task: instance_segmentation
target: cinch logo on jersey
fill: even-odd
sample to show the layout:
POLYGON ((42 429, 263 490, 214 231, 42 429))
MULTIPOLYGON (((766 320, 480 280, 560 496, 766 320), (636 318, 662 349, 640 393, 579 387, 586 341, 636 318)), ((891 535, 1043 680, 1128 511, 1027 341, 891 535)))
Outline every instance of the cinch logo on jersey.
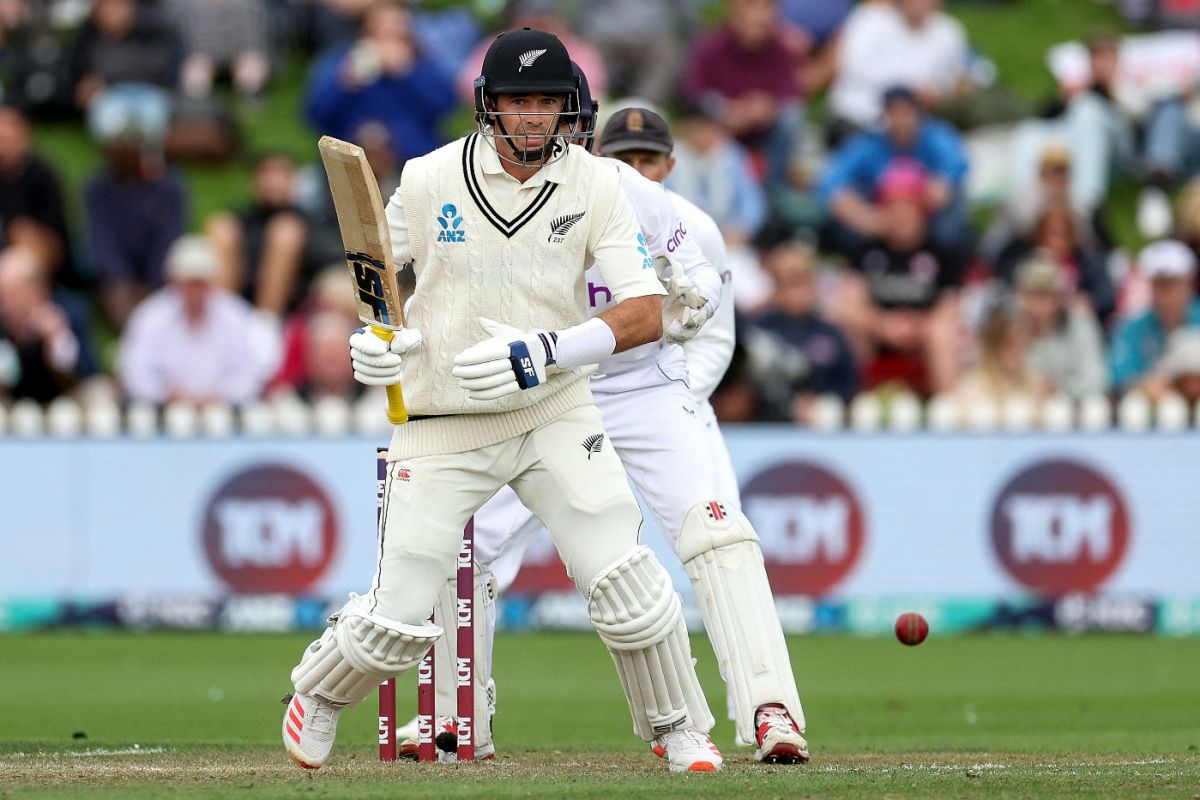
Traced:
POLYGON ((637 250, 643 255, 643 269, 651 269, 653 265, 653 262, 648 252, 647 246, 647 242, 643 234, 639 232, 637 236, 638 244, 637 250))
POLYGON ((667 243, 667 251, 673 254, 687 236, 687 231, 681 222, 672 234, 667 243))
POLYGON ((1130 517, 1122 494, 1106 475, 1087 465, 1062 459, 1038 462, 1022 470, 1002 488, 993 505, 991 517, 991 541, 998 561, 1017 582, 1034 591, 1053 596, 1073 592, 1096 592, 1121 566, 1129 546, 1131 535, 1130 517))
POLYGON ((550 224, 551 230, 548 241, 552 243, 562 243, 570 229, 585 215, 585 212, 565 215, 553 219, 550 224))
POLYGON ((465 242, 465 230, 460 229, 463 223, 463 218, 457 214, 457 208, 452 204, 444 204, 437 220, 442 229, 438 234, 437 242, 465 242))

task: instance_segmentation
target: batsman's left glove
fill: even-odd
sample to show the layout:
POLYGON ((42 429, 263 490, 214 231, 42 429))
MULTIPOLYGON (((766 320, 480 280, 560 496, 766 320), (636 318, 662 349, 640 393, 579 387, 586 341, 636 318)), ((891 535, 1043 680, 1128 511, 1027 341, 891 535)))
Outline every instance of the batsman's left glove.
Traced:
POLYGON ((480 322, 490 337, 464 350, 455 357, 452 372, 466 391, 469 398, 476 400, 492 400, 535 387, 545 381, 548 374, 555 370, 557 345, 557 334, 543 330, 524 331, 480 316, 480 322))

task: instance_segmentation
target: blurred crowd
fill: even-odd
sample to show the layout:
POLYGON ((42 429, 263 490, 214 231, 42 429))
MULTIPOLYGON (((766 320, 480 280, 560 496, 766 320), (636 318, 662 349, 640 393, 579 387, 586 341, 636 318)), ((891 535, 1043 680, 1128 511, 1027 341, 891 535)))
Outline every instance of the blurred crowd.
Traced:
POLYGON ((1084 30, 1045 59, 1059 91, 1035 109, 1011 93, 986 51, 937 0, 497 0, 462 3, 385 0, 0 0, 0 401, 111 398, 151 404, 242 405, 267 397, 360 399, 345 353, 347 333, 357 325, 330 200, 312 153, 246 152, 238 125, 303 126, 362 144, 386 198, 398 184, 403 164, 470 129, 471 84, 494 32, 528 25, 559 34, 601 100, 601 115, 632 104, 658 109, 672 121, 675 165, 666 184, 713 216, 727 240, 739 339, 733 363, 712 401, 722 420, 812 423, 821 408, 863 395, 946 399, 963 413, 1136 393, 1153 403, 1176 395, 1191 408, 1200 400, 1200 181, 1200 37, 1181 3, 1124 3, 1149 33, 1084 30), (226 163, 246 178, 246 203, 190 224, 191 191, 178 166, 191 161, 226 163), (37 154, 41 125, 78 124, 104 163, 82 186, 66 187, 54 164, 37 154), (284 65, 300 59, 307 70, 299 119, 255 118, 284 65), (1108 211, 1118 185, 1136 187, 1130 206, 1143 247, 1121 247, 1108 211), (80 219, 68 218, 67 191, 82 197, 80 219))

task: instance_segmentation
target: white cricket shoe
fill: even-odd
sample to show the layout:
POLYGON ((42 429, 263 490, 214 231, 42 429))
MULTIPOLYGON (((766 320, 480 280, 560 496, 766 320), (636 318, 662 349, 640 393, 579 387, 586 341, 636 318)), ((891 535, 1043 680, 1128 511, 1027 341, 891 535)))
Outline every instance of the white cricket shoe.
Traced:
POLYGON ((670 772, 718 772, 722 767, 724 758, 708 736, 694 729, 669 732, 658 736, 651 742, 653 751, 658 755, 668 760, 670 772))
POLYGON ((297 693, 291 699, 284 717, 282 729, 283 739, 287 752, 298 765, 307 769, 318 769, 324 764, 333 747, 338 720, 342 709, 316 697, 297 693))
POLYGON ((754 758, 762 763, 777 764, 799 764, 809 761, 809 752, 807 743, 785 708, 780 705, 773 704, 760 707, 756 713, 756 731, 757 747, 754 758))

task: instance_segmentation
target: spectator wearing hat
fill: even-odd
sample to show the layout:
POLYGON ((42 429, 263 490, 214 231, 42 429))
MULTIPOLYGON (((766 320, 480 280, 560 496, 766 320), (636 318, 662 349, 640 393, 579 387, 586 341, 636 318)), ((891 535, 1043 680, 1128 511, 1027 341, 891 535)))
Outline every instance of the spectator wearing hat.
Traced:
POLYGON ((931 218, 931 235, 940 247, 966 257, 971 247, 971 235, 962 189, 968 166, 961 138, 949 124, 922 112, 914 92, 906 87, 893 87, 884 94, 883 130, 861 133, 851 138, 832 155, 819 187, 820 198, 830 218, 826 233, 830 247, 849 256, 861 248, 863 241, 880 236, 887 224, 882 208, 873 202, 882 177, 895 160, 903 157, 920 164, 928 175, 921 203, 931 218))
POLYGON ((174 242, 165 260, 169 285, 151 295, 135 310, 121 339, 118 368, 121 385, 130 399, 154 403, 181 402, 199 405, 220 401, 232 404, 244 403, 260 395, 268 377, 261 354, 277 344, 263 339, 272 335, 256 321, 252 307, 245 300, 218 286, 221 264, 215 248, 206 238, 189 234, 174 242))
POLYGON ((931 237, 926 202, 929 178, 920 162, 899 158, 879 179, 877 213, 880 217, 881 229, 851 255, 852 272, 844 278, 838 300, 839 318, 854 342, 861 363, 865 364, 869 386, 896 380, 923 394, 948 390, 955 382, 958 370, 959 311, 957 291, 963 281, 964 263, 958 253, 944 247, 931 237))
POLYGON ((1114 334, 1111 356, 1112 384, 1119 392, 1138 387, 1154 401, 1168 388, 1168 380, 1161 363, 1168 337, 1175 331, 1190 326, 1200 326, 1200 303, 1195 296, 1196 258, 1188 247, 1175 240, 1162 240, 1146 247, 1138 257, 1138 267, 1150 286, 1150 309, 1127 322, 1114 334))
POLYGON ((1057 265, 1045 257, 1035 256, 1020 264, 1016 272, 1016 282, 1018 306, 1029 336, 1029 344, 1026 362, 1029 371, 1044 391, 1061 393, 1076 399, 1102 393, 1107 389, 1109 377, 1105 357, 1103 332, 1095 316, 1087 305, 1076 301, 1057 265))
POLYGON ((763 175, 768 186, 783 185, 802 130, 805 94, 802 75, 811 41, 807 35, 795 30, 781 18, 776 0, 730 0, 728 19, 722 27, 699 40, 692 52, 684 79, 683 92, 686 100, 706 108, 741 144, 762 157, 764 164, 763 175))

